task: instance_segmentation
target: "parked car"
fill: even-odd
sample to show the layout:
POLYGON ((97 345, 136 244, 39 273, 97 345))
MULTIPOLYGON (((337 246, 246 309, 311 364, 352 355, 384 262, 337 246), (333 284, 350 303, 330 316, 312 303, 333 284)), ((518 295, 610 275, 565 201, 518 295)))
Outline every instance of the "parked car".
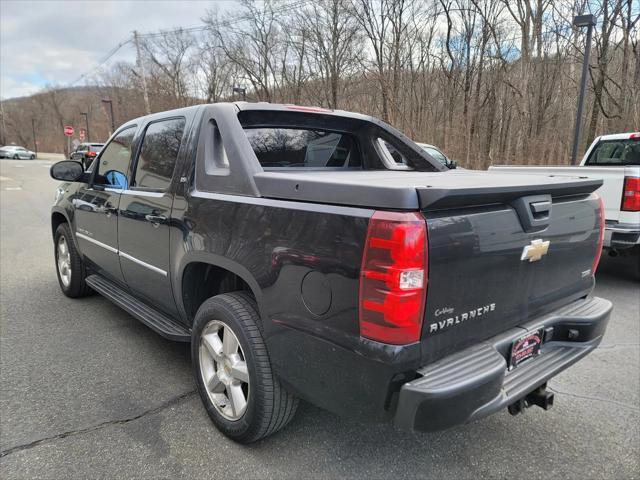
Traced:
POLYGON ((612 256, 621 255, 633 255, 638 277, 640 277, 640 132, 605 135, 596 138, 586 152, 579 166, 491 166, 490 170, 504 172, 563 175, 570 175, 603 180, 603 186, 597 190, 604 200, 606 217, 604 247, 612 256))
POLYGON ((17 146, 4 146, 0 148, 0 158, 17 159, 36 159, 36 156, 35 152, 28 150, 23 147, 17 146))
POLYGON ((599 180, 448 169, 391 126, 370 116, 315 108, 242 102, 195 106, 134 119, 118 128, 87 173, 80 162, 64 161, 51 166, 51 177, 62 181, 51 215, 57 275, 62 292, 71 298, 97 291, 163 336, 190 343, 195 382, 208 415, 224 434, 239 442, 251 442, 275 432, 292 420, 300 397, 335 413, 364 421, 392 421, 401 428, 423 431, 439 430, 475 420, 507 407, 514 415, 533 405, 549 409, 554 395, 546 387, 548 380, 594 350, 602 339, 612 307, 609 301, 591 296, 604 233, 603 204, 594 192, 603 183, 599 180))
POLYGON ((449 169, 453 169, 458 168, 457 162, 448 158, 440 149, 433 145, 422 143, 416 142, 419 146, 435 159, 441 163, 449 169))
POLYGON ((103 143, 80 143, 77 147, 70 155, 70 159, 81 162, 87 170, 91 164, 98 154, 102 149, 104 145, 103 143))

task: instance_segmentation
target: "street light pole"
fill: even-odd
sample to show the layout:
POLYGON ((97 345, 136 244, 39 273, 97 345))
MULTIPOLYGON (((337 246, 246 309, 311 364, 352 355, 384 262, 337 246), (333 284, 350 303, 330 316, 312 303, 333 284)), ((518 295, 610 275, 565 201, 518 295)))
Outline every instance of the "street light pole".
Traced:
POLYGON ((80 114, 85 117, 86 135, 87 136, 86 141, 89 142, 90 142, 90 132, 89 127, 88 112, 81 112, 80 114))
POLYGON ((587 15, 581 15, 574 17, 573 25, 577 27, 587 27, 587 35, 582 70, 580 87, 577 104, 577 108, 571 161, 572 165, 576 165, 579 145, 581 137, 582 125, 582 116, 586 87, 587 76, 589 65, 589 60, 592 37, 592 31, 595 24, 595 17, 591 14, 587 15))
POLYGON ((106 104, 108 103, 109 104, 110 114, 111 126, 111 130, 110 135, 114 133, 115 131, 115 123, 113 109, 113 104, 111 99, 102 99, 101 101, 106 104))
POLYGON ((38 152, 37 141, 36 137, 35 122, 35 118, 33 118, 31 119, 32 125, 32 130, 34 146, 34 152, 37 159, 38 152))

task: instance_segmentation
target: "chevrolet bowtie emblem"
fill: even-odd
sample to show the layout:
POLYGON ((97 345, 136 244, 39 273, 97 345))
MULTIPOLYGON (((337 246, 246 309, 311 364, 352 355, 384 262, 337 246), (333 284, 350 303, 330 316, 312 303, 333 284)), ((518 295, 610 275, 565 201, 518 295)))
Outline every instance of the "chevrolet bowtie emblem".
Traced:
POLYGON ((550 241, 544 241, 540 239, 532 240, 530 245, 526 245, 523 249, 521 257, 522 261, 528 260, 529 262, 533 262, 538 261, 548 252, 550 241))

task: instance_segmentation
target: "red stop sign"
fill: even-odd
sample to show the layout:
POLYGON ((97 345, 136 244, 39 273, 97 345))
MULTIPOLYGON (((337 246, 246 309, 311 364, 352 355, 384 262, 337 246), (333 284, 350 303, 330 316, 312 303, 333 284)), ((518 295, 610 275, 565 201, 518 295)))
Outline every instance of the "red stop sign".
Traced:
POLYGON ((64 135, 67 136, 72 136, 74 133, 74 128, 71 126, 64 126, 64 135))

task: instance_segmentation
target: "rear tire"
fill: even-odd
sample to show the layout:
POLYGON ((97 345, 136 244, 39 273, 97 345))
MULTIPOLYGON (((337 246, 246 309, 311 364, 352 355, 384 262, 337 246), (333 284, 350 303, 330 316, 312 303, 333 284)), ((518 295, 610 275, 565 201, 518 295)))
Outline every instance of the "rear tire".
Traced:
POLYGON ((14 154, 13 159, 15 160, 19 160, 20 158, 18 154, 14 154))
POLYGON ((56 267, 56 271, 60 287, 62 291, 67 297, 74 298, 84 297, 93 293, 92 289, 85 282, 86 274, 86 270, 81 257, 75 246, 69 224, 65 222, 59 225, 56 230, 54 237, 54 252, 56 267))
POLYGON ((299 400, 284 389, 272 371, 268 353, 260 329, 260 320, 255 300, 247 292, 233 292, 212 297, 201 305, 195 317, 191 343, 192 363, 198 391, 211 420, 224 435, 240 443, 251 443, 274 433, 287 425, 294 416, 299 400))

